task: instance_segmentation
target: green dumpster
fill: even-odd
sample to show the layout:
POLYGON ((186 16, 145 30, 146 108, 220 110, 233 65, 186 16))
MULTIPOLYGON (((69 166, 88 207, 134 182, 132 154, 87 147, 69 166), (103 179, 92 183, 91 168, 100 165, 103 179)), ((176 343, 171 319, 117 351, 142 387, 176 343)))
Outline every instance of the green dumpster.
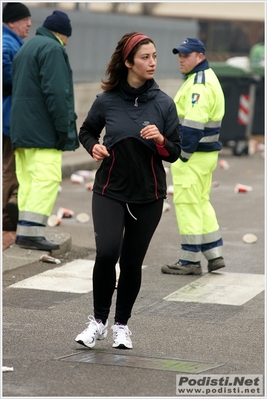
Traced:
MULTIPOLYGON (((223 119, 220 137, 223 146, 233 147, 233 154, 236 155, 248 154, 248 140, 251 135, 264 135, 264 68, 257 62, 252 63, 250 58, 249 63, 249 68, 245 69, 230 65, 224 62, 210 62, 210 66, 216 74, 221 84, 225 97, 225 115, 223 119)), ((259 49, 256 53, 259 60, 259 49)))

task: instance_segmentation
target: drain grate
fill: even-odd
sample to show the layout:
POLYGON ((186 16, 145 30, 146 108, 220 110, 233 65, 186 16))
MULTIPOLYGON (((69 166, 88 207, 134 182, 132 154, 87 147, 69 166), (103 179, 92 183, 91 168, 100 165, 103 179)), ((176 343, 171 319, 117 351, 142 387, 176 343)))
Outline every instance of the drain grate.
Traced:
POLYGON ((58 360, 73 362, 77 362, 103 365, 118 366, 137 368, 158 370, 171 371, 196 374, 215 368, 222 366, 223 364, 208 362, 193 361, 178 359, 159 358, 131 356, 107 353, 94 350, 94 351, 80 353, 67 356, 57 359, 58 360))

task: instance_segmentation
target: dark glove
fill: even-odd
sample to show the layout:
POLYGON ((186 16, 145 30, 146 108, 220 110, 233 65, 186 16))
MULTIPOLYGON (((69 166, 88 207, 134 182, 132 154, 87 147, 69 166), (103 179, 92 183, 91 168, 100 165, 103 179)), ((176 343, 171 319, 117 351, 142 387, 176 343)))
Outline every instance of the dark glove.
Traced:
POLYGON ((64 147, 66 143, 68 138, 68 134, 65 132, 63 132, 57 131, 57 136, 58 134, 59 139, 56 145, 56 149, 59 150, 63 150, 64 147))

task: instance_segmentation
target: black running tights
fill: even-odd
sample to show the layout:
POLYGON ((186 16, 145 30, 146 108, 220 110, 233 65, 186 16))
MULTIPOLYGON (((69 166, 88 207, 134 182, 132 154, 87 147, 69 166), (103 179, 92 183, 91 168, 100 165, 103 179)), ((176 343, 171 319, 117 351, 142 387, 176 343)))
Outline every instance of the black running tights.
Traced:
POLYGON ((93 272, 93 287, 94 315, 96 319, 101 319, 104 324, 109 316, 109 314, 116 282, 116 263, 119 262, 120 272, 117 290, 117 294, 115 316, 115 322, 126 324, 131 315, 131 311, 141 286, 141 278, 142 264, 148 248, 149 244, 162 215, 163 199, 158 200, 145 204, 126 204, 95 193, 93 193, 92 208, 96 247, 96 257, 93 272))

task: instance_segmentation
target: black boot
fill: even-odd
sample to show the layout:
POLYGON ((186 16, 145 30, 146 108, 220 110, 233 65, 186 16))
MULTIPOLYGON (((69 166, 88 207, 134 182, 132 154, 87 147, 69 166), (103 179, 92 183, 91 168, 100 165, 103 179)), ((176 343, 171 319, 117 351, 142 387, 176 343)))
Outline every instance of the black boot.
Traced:
POLYGON ((59 245, 51 241, 49 241, 44 237, 31 237, 23 238, 17 237, 15 243, 20 246, 26 248, 30 249, 45 250, 50 251, 59 249, 60 247, 59 245))
POLYGON ((9 230, 14 231, 16 231, 17 227, 18 219, 19 210, 18 212, 18 206, 16 202, 12 200, 10 200, 7 204, 5 208, 5 210, 7 213, 11 222, 11 225, 9 230))

